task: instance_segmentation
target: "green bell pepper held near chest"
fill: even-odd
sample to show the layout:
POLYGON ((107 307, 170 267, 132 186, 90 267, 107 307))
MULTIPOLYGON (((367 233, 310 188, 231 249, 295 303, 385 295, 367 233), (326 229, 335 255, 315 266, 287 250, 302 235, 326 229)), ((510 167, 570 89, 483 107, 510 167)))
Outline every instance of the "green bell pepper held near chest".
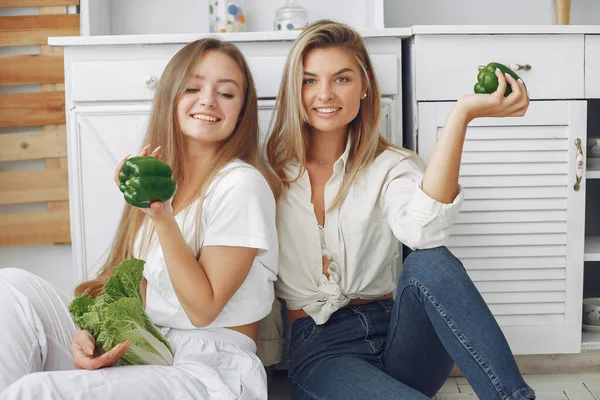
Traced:
MULTIPOLYGON (((474 87, 474 92, 478 94, 490 94, 496 91, 499 84, 498 79, 495 73, 496 68, 500 69, 500 72, 511 75, 516 80, 521 78, 510 68, 502 64, 495 62, 491 62, 478 72, 477 81, 474 87)), ((508 82, 504 95, 505 97, 512 93, 512 89, 508 82)))
POLYGON ((139 156, 130 158, 123 164, 119 177, 120 184, 119 189, 124 195, 125 201, 135 207, 144 208, 149 208, 151 203, 155 201, 163 202, 172 198, 175 193, 177 185, 172 179, 172 170, 168 165, 157 158, 152 156, 139 156))

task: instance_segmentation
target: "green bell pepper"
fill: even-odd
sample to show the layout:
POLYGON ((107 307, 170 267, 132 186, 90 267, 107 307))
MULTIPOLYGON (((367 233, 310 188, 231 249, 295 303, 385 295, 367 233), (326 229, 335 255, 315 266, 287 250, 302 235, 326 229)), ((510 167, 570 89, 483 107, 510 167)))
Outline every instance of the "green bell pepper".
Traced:
POLYGON ((155 201, 163 202, 172 198, 176 190, 176 183, 171 179, 172 175, 172 170, 168 165, 157 158, 152 156, 140 156, 129 158, 123 165, 119 177, 120 184, 119 189, 123 193, 126 202, 136 207, 143 208, 149 208, 151 203, 155 201))
MULTIPOLYGON (((511 75, 516 80, 521 78, 510 68, 502 64, 496 62, 492 62, 479 71, 477 78, 477 82, 474 87, 474 92, 478 94, 490 94, 496 91, 499 84, 498 79, 495 73, 496 68, 500 69, 500 72, 511 75)), ((507 85, 504 96, 508 96, 513 91, 509 83, 507 85)))

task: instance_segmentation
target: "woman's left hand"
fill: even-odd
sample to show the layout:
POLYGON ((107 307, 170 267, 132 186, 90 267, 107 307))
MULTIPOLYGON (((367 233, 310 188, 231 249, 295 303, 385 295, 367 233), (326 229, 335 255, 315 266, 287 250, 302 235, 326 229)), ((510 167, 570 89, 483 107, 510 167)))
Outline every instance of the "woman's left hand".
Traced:
POLYGON ((463 113, 467 123, 476 118, 485 117, 520 117, 524 116, 528 108, 530 102, 527 90, 522 80, 515 80, 511 75, 502 73, 498 68, 496 74, 499 84, 497 90, 491 94, 470 94, 462 96, 458 101, 455 107, 455 111, 463 113), (512 93, 505 98, 504 94, 508 83, 511 85, 512 93))
MULTIPOLYGON (((145 213, 149 215, 154 220, 161 220, 166 218, 173 217, 172 203, 172 199, 162 203, 158 201, 151 203, 149 208, 139 208, 145 213)), ((151 145, 149 144, 142 149, 138 155, 139 156, 147 156, 149 155, 160 159, 160 150, 161 146, 156 147, 150 154, 151 145)), ((119 175, 124 164, 131 155, 127 155, 118 165, 115 172, 114 179, 118 188, 120 186, 119 175)))
POLYGON ((172 201, 172 197, 171 199, 165 202, 161 202, 157 201, 151 203, 149 208, 141 208, 141 210, 150 216, 153 220, 158 221, 173 217, 172 201))

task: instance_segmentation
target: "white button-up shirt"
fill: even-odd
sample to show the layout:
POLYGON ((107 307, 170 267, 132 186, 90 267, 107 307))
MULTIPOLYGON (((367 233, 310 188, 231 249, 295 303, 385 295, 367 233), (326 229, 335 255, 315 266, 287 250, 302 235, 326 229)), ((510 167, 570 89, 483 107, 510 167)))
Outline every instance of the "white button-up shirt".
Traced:
MULTIPOLYGON (((311 201, 311 187, 307 171, 284 192, 277 205, 277 226, 280 246, 279 261, 279 278, 276 284, 276 295, 286 301, 288 309, 302 309, 314 319, 317 324, 324 324, 334 312, 347 304, 352 298, 375 299, 395 290, 395 261, 399 255, 399 242, 413 249, 425 249, 444 245, 450 227, 454 222, 463 199, 462 187, 452 203, 444 204, 433 199, 421 190, 422 170, 415 161, 394 150, 386 150, 361 172, 358 179, 352 186, 341 207, 330 210, 330 206, 340 187, 345 173, 349 150, 348 144, 344 153, 334 164, 332 176, 326 184, 324 192, 325 208, 325 241, 332 259, 327 276, 323 272, 319 227, 311 201)), ((288 169, 289 176, 296 176, 299 165, 290 165, 288 169)))

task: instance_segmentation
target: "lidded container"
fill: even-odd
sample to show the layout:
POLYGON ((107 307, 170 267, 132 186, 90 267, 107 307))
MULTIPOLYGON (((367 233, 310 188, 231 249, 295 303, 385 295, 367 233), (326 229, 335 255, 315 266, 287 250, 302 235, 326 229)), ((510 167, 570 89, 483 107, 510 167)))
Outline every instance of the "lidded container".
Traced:
POLYGON ((298 0, 285 0, 285 3, 283 7, 277 9, 275 13, 274 28, 275 31, 280 31, 303 30, 308 24, 308 10, 299 4, 298 0))
POLYGON ((245 0, 209 0, 209 32, 214 33, 239 32, 246 32, 246 15, 245 0))

